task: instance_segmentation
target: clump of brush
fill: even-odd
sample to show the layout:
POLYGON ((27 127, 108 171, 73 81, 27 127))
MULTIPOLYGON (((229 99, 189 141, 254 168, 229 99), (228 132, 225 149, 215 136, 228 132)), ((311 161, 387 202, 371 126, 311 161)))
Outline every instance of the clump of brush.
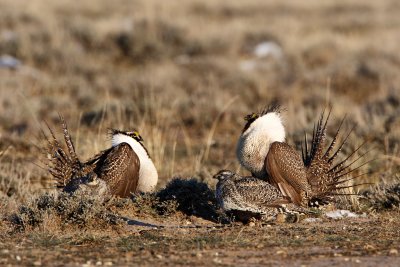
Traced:
POLYGON ((55 195, 46 193, 19 206, 16 212, 8 216, 8 220, 16 231, 24 231, 42 226, 48 220, 54 219, 60 222, 60 227, 72 226, 90 228, 103 228, 122 223, 122 218, 117 214, 110 211, 110 207, 116 204, 114 200, 106 201, 99 200, 97 196, 86 194, 74 194, 62 193, 55 195))
POLYGON ((386 183, 377 185, 361 193, 362 196, 360 200, 364 207, 370 210, 377 211, 382 211, 392 209, 400 209, 400 178, 398 175, 396 180, 390 183, 386 183))

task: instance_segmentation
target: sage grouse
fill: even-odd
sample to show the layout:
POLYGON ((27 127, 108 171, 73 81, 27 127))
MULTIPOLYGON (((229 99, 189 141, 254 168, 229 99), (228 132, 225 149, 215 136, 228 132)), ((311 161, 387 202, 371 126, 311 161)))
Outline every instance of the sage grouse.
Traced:
POLYGON ((347 135, 337 149, 333 152, 344 118, 341 122, 328 148, 324 152, 324 147, 326 143, 326 131, 330 113, 325 117, 323 111, 313 133, 310 149, 308 146, 307 135, 305 135, 305 145, 301 155, 285 142, 285 131, 282 121, 279 106, 271 106, 258 113, 253 113, 245 117, 246 123, 238 142, 237 149, 237 156, 242 166, 251 172, 253 176, 268 181, 279 189, 283 195, 289 197, 293 203, 302 206, 314 206, 332 201, 334 196, 340 194, 339 190, 347 187, 342 184, 357 177, 345 179, 347 175, 365 164, 352 169, 351 166, 364 155, 349 163, 349 159, 359 150, 364 143, 353 151, 350 155, 340 162, 334 162, 348 138, 351 132, 347 135))
POLYGON ((63 188, 65 191, 72 192, 81 187, 86 186, 95 190, 99 189, 99 186, 106 184, 110 194, 121 197, 130 197, 131 193, 153 191, 158 181, 158 173, 146 149, 143 144, 143 140, 137 131, 129 131, 111 130, 112 143, 112 147, 101 152, 85 162, 80 161, 76 154, 74 146, 66 124, 64 120, 60 115, 67 151, 64 150, 51 129, 48 127, 52 137, 52 141, 46 137, 48 144, 46 152, 50 156, 47 165, 50 172, 57 182, 57 186, 63 188))
POLYGON ((279 213, 283 211, 290 213, 292 211, 295 213, 302 212, 299 208, 292 204, 289 198, 282 195, 282 194, 277 188, 265 181, 254 177, 243 177, 229 170, 222 170, 212 177, 218 180, 216 187, 216 198, 219 206, 228 214, 234 216, 238 221, 248 222, 251 218, 258 219, 272 219, 279 213), (285 208, 294 209, 289 211, 285 208))

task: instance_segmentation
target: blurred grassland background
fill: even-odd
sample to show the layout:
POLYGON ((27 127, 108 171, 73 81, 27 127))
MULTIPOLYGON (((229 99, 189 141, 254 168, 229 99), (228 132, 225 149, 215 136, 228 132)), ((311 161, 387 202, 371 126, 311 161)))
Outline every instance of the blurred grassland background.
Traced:
POLYGON ((249 0, 215 1, 211 0, 171 1, 68 1, 64 0, 10 1, 0 0, 0 56, 3 63, 15 60, 11 67, 0 66, 0 197, 12 198, 17 203, 51 187, 50 176, 34 164, 41 155, 37 147, 45 144, 40 137, 45 120, 61 136, 58 112, 66 118, 80 157, 85 159, 110 145, 107 128, 138 129, 159 171, 161 188, 174 176, 195 177, 214 186, 211 175, 224 167, 241 171, 235 155, 236 142, 244 124, 243 117, 247 114, 259 110, 272 101, 278 101, 287 109, 283 114, 289 143, 300 147, 304 131, 311 133, 320 112, 327 106, 333 106, 329 134, 334 133, 342 117, 347 114, 344 132, 358 124, 343 152, 349 152, 368 138, 369 157, 377 160, 365 166, 363 171, 375 171, 366 179, 376 182, 389 182, 398 178, 400 158, 399 144, 400 134, 400 15, 400 3, 394 0, 372 1, 276 1, 249 0))

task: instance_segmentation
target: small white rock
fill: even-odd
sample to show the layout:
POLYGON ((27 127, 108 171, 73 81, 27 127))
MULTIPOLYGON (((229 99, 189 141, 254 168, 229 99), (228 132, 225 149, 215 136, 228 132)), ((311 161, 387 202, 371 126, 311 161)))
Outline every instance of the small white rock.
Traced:
POLYGON ((301 222, 310 223, 322 222, 322 219, 320 218, 306 218, 301 222))
POLYGON ((21 61, 17 59, 16 58, 9 55, 4 55, 0 56, 0 68, 16 68, 20 66, 21 65, 21 61))
POLYGON ((268 56, 271 56, 277 58, 281 58, 283 54, 281 47, 276 43, 271 41, 265 41, 267 42, 258 43, 260 44, 256 45, 253 51, 254 55, 259 58, 264 58, 268 56))
POLYGON ((325 213, 325 216, 329 218, 335 219, 348 218, 356 218, 360 217, 359 215, 348 210, 333 210, 335 211, 330 211, 325 213))

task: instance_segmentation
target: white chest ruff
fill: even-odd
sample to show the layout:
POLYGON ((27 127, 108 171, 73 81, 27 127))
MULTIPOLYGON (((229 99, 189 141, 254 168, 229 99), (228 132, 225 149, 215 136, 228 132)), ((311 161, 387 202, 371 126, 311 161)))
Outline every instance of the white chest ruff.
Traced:
POLYGON ((266 176, 265 160, 269 150, 270 145, 274 142, 284 142, 285 138, 285 131, 280 117, 276 113, 272 113, 263 116, 254 121, 246 131, 242 133, 238 141, 236 153, 241 165, 254 174, 257 178, 265 178, 266 176))
POLYGON ((270 144, 266 139, 261 136, 259 138, 255 138, 255 136, 249 135, 242 135, 239 139, 236 153, 241 165, 255 175, 260 178, 265 175, 265 159, 268 153, 270 144))
POLYGON ((140 163, 139 176, 138 187, 138 191, 143 192, 150 192, 154 190, 157 184, 158 180, 158 174, 153 162, 149 157, 146 151, 139 142, 128 136, 121 134, 117 134, 112 137, 112 146, 115 146, 121 143, 126 143, 130 145, 137 155, 139 159, 140 163))

